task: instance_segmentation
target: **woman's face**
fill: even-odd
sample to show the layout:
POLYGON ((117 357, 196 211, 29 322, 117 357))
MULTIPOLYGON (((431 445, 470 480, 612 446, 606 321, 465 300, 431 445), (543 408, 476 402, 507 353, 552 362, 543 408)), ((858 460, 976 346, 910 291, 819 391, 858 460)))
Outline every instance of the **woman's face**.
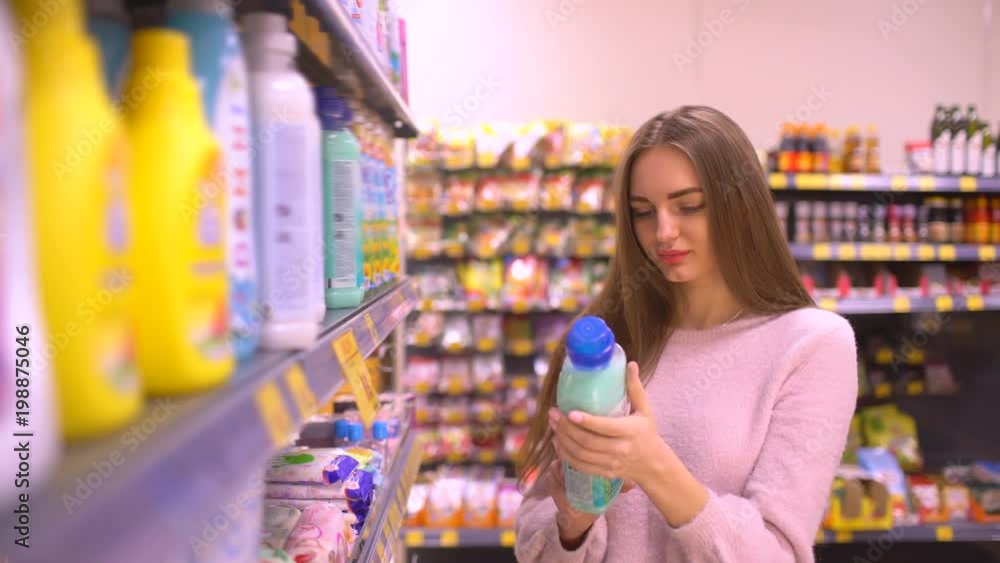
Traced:
POLYGON ((645 253, 658 264, 668 282, 681 283, 695 281, 717 272, 715 257, 710 240, 705 195, 692 164, 685 154, 672 147, 654 147, 643 152, 632 165, 629 202, 635 233, 645 253))

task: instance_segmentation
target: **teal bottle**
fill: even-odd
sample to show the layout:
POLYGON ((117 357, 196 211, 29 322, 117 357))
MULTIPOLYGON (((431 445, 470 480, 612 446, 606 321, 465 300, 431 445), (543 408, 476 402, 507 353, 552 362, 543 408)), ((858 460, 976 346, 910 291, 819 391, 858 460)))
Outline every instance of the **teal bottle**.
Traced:
MULTIPOLYGON (((592 316, 584 316, 577 320, 571 327, 567 335, 566 346, 567 355, 560 373, 557 388, 557 406, 562 412, 579 411, 600 416, 626 416, 629 410, 626 392, 626 358, 624 350, 615 341, 614 334, 602 319, 592 316)), ((579 472, 564 462, 565 488, 568 502, 577 510, 595 514, 600 514, 607 510, 620 491, 623 483, 622 479, 609 479, 579 472)))
POLYGON ((316 88, 317 107, 322 129, 324 266, 325 270, 325 298, 328 309, 352 308, 359 306, 364 296, 363 250, 361 236, 362 214, 362 156, 360 144, 350 129, 352 114, 346 99, 342 98, 331 88, 316 88))

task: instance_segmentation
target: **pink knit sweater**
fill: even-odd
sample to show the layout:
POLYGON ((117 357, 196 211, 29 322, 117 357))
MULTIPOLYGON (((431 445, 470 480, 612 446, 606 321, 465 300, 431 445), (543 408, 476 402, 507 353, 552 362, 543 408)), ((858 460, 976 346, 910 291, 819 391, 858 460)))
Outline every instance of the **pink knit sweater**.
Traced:
POLYGON ((814 307, 779 315, 747 317, 716 329, 678 331, 670 340, 646 387, 661 435, 695 477, 709 490, 709 502, 691 522, 673 529, 640 488, 619 497, 589 531, 583 544, 574 551, 565 551, 558 538, 555 504, 542 489, 531 491, 518 511, 516 557, 522 563, 594 563, 681 562, 772 563, 814 562, 813 545, 845 442, 857 394, 856 344, 853 330, 843 317, 814 307))

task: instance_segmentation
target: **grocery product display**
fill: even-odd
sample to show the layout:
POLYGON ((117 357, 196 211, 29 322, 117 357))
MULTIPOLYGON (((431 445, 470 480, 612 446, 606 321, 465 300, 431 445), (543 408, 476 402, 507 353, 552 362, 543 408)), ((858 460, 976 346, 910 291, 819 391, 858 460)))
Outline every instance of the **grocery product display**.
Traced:
POLYGON ((413 135, 414 125, 405 103, 367 105, 372 100, 400 100, 391 83, 392 64, 401 65, 398 33, 391 49, 386 31, 385 66, 365 67, 368 46, 336 24, 347 15, 338 4, 216 3, 199 0, 67 1, 20 0, 0 7, 3 34, 31 33, 0 49, 0 125, 2 132, 0 262, 5 273, 0 314, 13 332, 0 353, 19 372, 4 383, 4 427, 14 440, 10 484, 1 490, 9 545, 31 545, 18 560, 241 562, 268 560, 388 561, 398 550, 394 539, 422 452, 412 428, 413 399, 390 391, 388 377, 402 366, 400 325, 415 305, 414 285, 400 272, 396 136, 413 135), (353 68, 336 56, 342 46, 355 52, 353 68), (345 441, 337 441, 333 428, 351 419, 345 441), (93 542, 105 529, 116 529, 115 541, 93 542))

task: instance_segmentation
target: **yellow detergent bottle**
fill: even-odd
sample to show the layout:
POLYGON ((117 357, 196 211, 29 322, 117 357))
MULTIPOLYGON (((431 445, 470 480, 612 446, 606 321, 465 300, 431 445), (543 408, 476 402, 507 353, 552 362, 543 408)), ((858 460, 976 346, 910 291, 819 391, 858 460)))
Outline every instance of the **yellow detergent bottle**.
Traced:
POLYGON ((151 394, 167 395, 195 392, 214 387, 226 381, 235 366, 233 351, 229 338, 228 285, 225 258, 225 178, 221 150, 202 113, 198 89, 190 67, 189 40, 183 33, 163 28, 145 28, 133 33, 133 63, 124 92, 136 102, 126 118, 133 149, 133 174, 131 183, 136 203, 136 254, 139 363, 145 389, 151 394))
POLYGON ((42 369, 48 366, 54 371, 62 429, 67 440, 95 437, 123 426, 140 412, 142 400, 135 360, 134 329, 128 318, 128 300, 133 290, 133 275, 127 261, 133 251, 132 222, 126 186, 127 147, 124 128, 113 110, 101 75, 97 48, 85 33, 79 0, 64 0, 57 4, 41 0, 16 0, 17 20, 37 25, 32 36, 20 46, 26 54, 25 79, 27 166, 36 239, 41 299, 48 335, 34 344, 33 368, 42 369))

